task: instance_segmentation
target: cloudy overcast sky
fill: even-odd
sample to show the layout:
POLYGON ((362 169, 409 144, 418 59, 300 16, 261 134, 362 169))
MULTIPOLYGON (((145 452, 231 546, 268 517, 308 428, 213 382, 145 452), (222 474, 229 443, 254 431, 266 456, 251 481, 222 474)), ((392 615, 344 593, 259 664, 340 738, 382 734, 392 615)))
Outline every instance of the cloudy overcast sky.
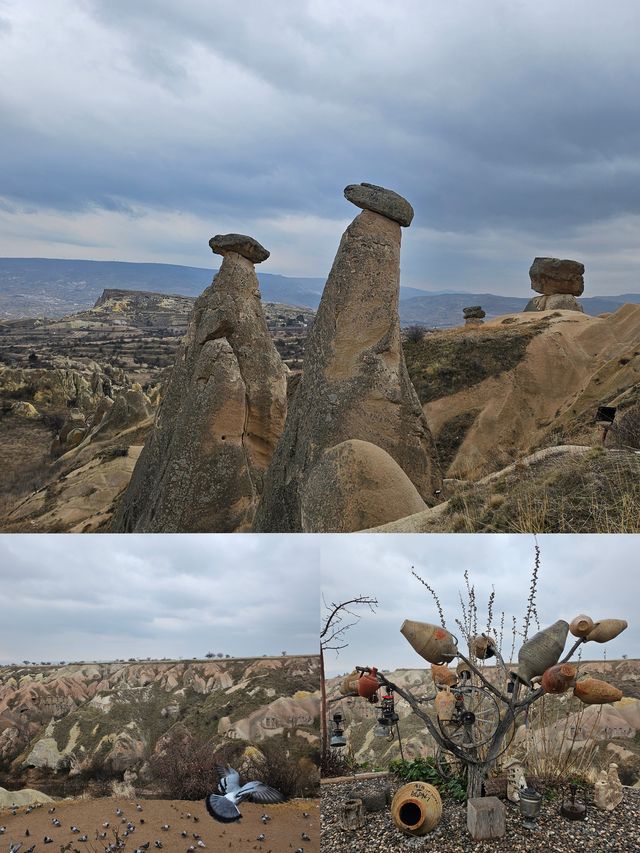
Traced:
POLYGON ((137 657, 201 657, 210 651, 239 656, 278 655, 282 652, 316 654, 318 646, 318 612, 319 558, 316 536, 240 535, 39 535, 0 535, 0 559, 3 602, 0 626, 0 663, 28 660, 98 660, 137 657))
MULTIPOLYGON (((355 610, 363 616, 346 635, 349 646, 338 654, 328 651, 326 665, 328 675, 349 672, 355 665, 374 666, 384 669, 428 666, 398 631, 405 618, 440 624, 437 609, 429 593, 411 574, 411 566, 434 587, 441 600, 448 628, 459 635, 454 621, 461 613, 458 592, 465 594, 463 572, 467 569, 477 594, 479 627, 486 625, 487 602, 493 586, 496 592, 494 621, 504 609, 508 639, 502 648, 507 659, 511 648, 511 617, 515 615, 521 628, 528 597, 535 542, 533 536, 521 535, 379 535, 325 536, 322 540, 321 568, 324 600, 328 603, 344 601, 363 594, 377 598, 380 605, 373 614, 367 608, 355 610)), ((615 659, 623 655, 640 658, 640 626, 637 619, 640 584, 637 537, 626 535, 546 535, 538 537, 541 559, 537 599, 541 628, 561 619, 569 621, 582 612, 595 618, 626 618, 630 626, 617 639, 606 644, 589 643, 583 650, 583 660, 615 659)))
POLYGON ((212 233, 235 231, 253 234, 273 252, 263 271, 322 277, 328 272, 342 230, 357 211, 341 196, 345 184, 370 180, 403 193, 415 207, 414 225, 404 232, 402 282, 417 287, 527 295, 529 263, 536 254, 576 258, 586 263, 586 295, 639 291, 640 115, 635 105, 640 79, 637 38, 640 27, 640 5, 634 0, 507 0, 442 2, 438 0, 288 0, 228 2, 203 0, 0 0, 0 254, 213 265, 207 242, 212 233))

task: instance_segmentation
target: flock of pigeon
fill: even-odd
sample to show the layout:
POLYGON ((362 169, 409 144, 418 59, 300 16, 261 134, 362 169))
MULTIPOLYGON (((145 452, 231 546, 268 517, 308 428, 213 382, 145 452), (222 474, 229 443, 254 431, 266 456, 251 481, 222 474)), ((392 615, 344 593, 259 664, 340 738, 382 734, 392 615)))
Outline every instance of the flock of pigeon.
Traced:
MULTIPOLYGON (((217 792, 209 794, 205 799, 205 805, 208 812, 217 822, 232 823, 243 818, 238 805, 245 801, 264 805, 284 802, 282 794, 274 788, 256 780, 241 785, 239 773, 228 766, 218 765, 216 769, 219 776, 217 792)), ((75 840, 60 846, 59 850, 80 853, 84 850, 96 850, 92 843, 97 842, 104 853, 114 853, 127 849, 127 842, 134 842, 132 835, 145 826, 145 818, 137 815, 135 822, 125 816, 123 809, 117 807, 115 811, 116 820, 112 826, 110 821, 104 821, 101 828, 95 831, 95 838, 91 838, 77 826, 71 825, 70 830, 75 840), (91 842, 91 847, 75 847, 75 842, 91 842)), ((196 853, 207 846, 198 832, 182 830, 179 835, 186 843, 191 842, 186 849, 187 853, 196 853)), ((38 842, 31 843, 30 832, 28 828, 25 834, 27 842, 10 842, 9 853, 32 853, 40 846, 38 842)), ((175 853, 172 843, 166 846, 161 838, 137 844, 132 853, 144 853, 149 850, 168 849, 175 853)), ((260 819, 265 828, 256 838, 257 843, 267 841, 268 832, 267 827, 272 818, 265 812, 260 819)), ((55 814, 56 809, 54 805, 49 810, 52 830, 62 827, 62 822, 55 814)), ((54 838, 46 833, 41 843, 45 845, 54 844, 54 838)), ((310 842, 311 838, 304 830, 300 836, 302 842, 310 842)), ((42 808, 42 804, 35 804, 26 809, 26 815, 38 808, 42 808)), ((171 827, 167 822, 160 826, 161 832, 168 833, 171 827)), ((185 817, 197 823, 199 818, 189 813, 185 817)), ((138 803, 135 807, 138 813, 143 812, 143 806, 138 803)), ((0 825, 0 836, 6 833, 7 828, 0 825)), ((293 853, 304 853, 304 847, 300 846, 293 853)), ((16 816, 18 807, 13 805, 11 812, 16 816)), ((309 812, 302 812, 303 818, 310 818, 309 812)))

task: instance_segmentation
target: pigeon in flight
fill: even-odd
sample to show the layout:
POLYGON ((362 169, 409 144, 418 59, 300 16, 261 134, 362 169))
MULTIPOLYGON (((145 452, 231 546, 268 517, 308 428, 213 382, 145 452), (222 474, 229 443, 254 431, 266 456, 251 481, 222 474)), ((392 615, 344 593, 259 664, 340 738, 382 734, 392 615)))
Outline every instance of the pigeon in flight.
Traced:
POLYGON ((212 793, 205 798, 205 805, 210 815, 218 821, 227 823, 239 820, 242 816, 236 805, 246 800, 258 803, 268 804, 282 802, 284 798, 279 791, 258 781, 251 781, 240 787, 239 773, 230 767, 217 765, 216 769, 220 777, 218 788, 219 794, 212 793))

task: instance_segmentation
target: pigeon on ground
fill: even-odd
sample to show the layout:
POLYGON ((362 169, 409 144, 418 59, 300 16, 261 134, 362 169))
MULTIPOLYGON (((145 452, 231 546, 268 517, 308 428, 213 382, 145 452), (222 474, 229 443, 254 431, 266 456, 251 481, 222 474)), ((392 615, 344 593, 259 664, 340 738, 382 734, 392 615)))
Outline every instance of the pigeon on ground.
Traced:
POLYGON ((9 853, 18 853, 22 846, 22 843, 17 842, 19 843, 11 843, 9 853))
POLYGON ((251 781, 240 787, 239 772, 230 767, 217 765, 216 769, 220 777, 218 788, 220 794, 211 793, 204 799, 207 810, 212 817, 221 822, 232 822, 238 820, 242 817, 237 805, 245 800, 263 804, 282 802, 284 798, 279 791, 258 781, 251 781))

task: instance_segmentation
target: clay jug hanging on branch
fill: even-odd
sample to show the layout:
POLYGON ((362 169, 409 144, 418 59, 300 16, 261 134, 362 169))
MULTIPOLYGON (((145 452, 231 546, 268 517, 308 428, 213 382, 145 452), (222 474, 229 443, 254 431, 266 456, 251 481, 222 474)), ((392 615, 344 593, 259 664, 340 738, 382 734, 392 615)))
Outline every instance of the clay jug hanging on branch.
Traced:
POLYGON ((340 684, 339 691, 342 696, 358 696, 358 687, 359 673, 356 671, 353 672, 344 677, 340 684))
POLYGON ((478 635, 471 638, 469 642, 469 649, 472 657, 476 657, 480 660, 485 660, 495 656, 496 650, 496 643, 491 637, 483 635, 478 635))
POLYGON ((435 686, 440 687, 450 687, 455 685, 459 679, 456 671, 448 668, 450 667, 443 665, 431 664, 431 670, 432 678, 435 686))
POLYGON ((359 696, 367 699, 371 699, 380 687, 380 685, 376 676, 377 668, 371 667, 370 673, 362 673, 357 683, 357 691, 359 696))
POLYGON ((434 701, 434 705, 437 717, 441 722, 446 723, 451 721, 455 711, 456 699, 453 693, 447 688, 437 694, 434 701))
POLYGON ((623 696, 622 691, 602 680, 590 678, 586 678, 577 682, 572 693, 586 705, 599 704, 606 704, 619 701, 623 696))
POLYGON ((594 621, 590 617, 583 614, 580 614, 572 620, 569 626, 569 630, 572 635, 578 638, 585 638, 594 627, 594 621))
POLYGON ((552 625, 540 631, 523 644, 518 654, 518 673, 513 673, 521 682, 531 687, 531 679, 541 675, 549 668, 558 662, 564 648, 570 624, 563 620, 559 620, 552 625))
POLYGON ((419 655, 432 664, 443 664, 451 662, 457 655, 457 639, 441 626, 405 619, 400 630, 403 635, 419 655))
POLYGON ((561 694, 576 684, 577 667, 569 663, 557 664, 546 670, 542 676, 541 685, 545 692, 549 694, 561 694))
POLYGON ((586 635, 586 640, 601 643, 607 642, 615 638, 627 628, 628 624, 626 620, 616 619, 604 619, 598 621, 590 632, 586 635))

